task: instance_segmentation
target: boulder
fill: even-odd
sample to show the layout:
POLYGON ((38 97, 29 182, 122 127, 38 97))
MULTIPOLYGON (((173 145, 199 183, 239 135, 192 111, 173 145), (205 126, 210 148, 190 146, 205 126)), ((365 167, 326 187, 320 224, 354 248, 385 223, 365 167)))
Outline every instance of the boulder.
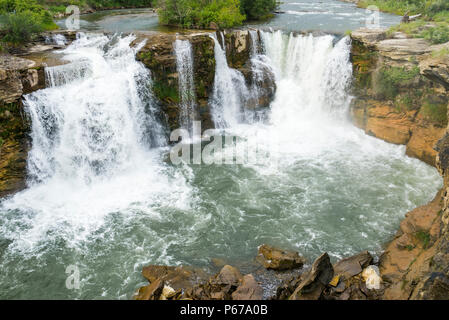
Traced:
POLYGON ((205 283, 200 284, 186 290, 184 297, 188 299, 201 300, 232 300, 232 294, 240 285, 243 279, 243 277, 239 270, 229 265, 225 265, 218 274, 212 277, 205 283))
POLYGON ((370 265, 374 259, 368 251, 364 251, 356 255, 339 261, 333 267, 335 276, 341 276, 347 279, 359 274, 362 273, 363 269, 370 265))
POLYGON ((187 288, 192 287, 201 281, 207 279, 207 275, 202 270, 179 266, 178 267, 170 266, 165 266, 151 265, 143 268, 142 274, 151 284, 157 280, 162 280, 166 285, 171 287, 176 291, 187 288))
POLYGON ((243 277, 241 285, 232 293, 232 299, 235 300, 262 300, 263 296, 263 290, 261 286, 255 281, 254 277, 250 274, 248 274, 243 277))
POLYGON ((301 282, 290 297, 289 300, 318 300, 321 296, 324 290, 329 283, 333 279, 334 271, 328 254, 324 253, 318 258, 314 262, 311 269, 308 273, 303 276, 301 282))
POLYGON ((286 270, 298 268, 302 267, 305 263, 305 259, 296 252, 283 250, 273 247, 263 244, 265 245, 260 246, 258 251, 258 255, 256 259, 259 262, 266 268, 280 271, 281 270, 286 270))
POLYGON ((137 300, 159 300, 164 288, 164 281, 160 279, 158 279, 149 285, 140 288, 138 293, 136 297, 134 298, 137 300))

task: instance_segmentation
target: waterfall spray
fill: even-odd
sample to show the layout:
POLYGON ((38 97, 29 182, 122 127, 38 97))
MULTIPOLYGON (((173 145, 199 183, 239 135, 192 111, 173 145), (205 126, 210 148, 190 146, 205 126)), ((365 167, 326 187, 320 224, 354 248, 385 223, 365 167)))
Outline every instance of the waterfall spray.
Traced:
POLYGON ((181 127, 188 130, 192 130, 192 123, 197 117, 196 99, 194 79, 193 57, 192 46, 188 40, 178 40, 175 41, 174 46, 177 64, 178 77, 180 101, 180 112, 179 121, 181 127))

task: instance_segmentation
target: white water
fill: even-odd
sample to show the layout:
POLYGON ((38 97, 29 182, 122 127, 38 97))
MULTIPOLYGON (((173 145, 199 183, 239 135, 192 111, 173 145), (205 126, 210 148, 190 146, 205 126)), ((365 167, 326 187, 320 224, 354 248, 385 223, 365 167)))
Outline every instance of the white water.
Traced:
MULTIPOLYGON (((177 188, 171 186, 171 177, 161 173, 157 149, 150 149, 166 145, 166 138, 157 116, 151 90, 151 79, 148 70, 134 59, 137 48, 131 49, 129 45, 135 37, 111 38, 101 35, 82 36, 62 52, 71 64, 46 69, 52 87, 26 96, 24 103, 32 122, 32 149, 29 155, 28 164, 31 187, 4 204, 5 209, 22 208, 33 212, 29 229, 21 233, 15 244, 24 250, 32 250, 51 233, 50 238, 61 236, 76 247, 103 224, 105 216, 112 212, 131 212, 139 207, 146 201, 154 201, 153 206, 162 201, 171 201, 175 207, 179 202, 184 207, 187 203, 177 192, 177 188), (78 69, 79 65, 83 66, 82 73, 78 69)), ((178 183, 183 194, 182 179, 178 183)), ((151 209, 145 212, 150 215, 154 214, 151 209)), ((10 234, 14 239, 19 235, 10 234)), ((11 232, 3 229, 3 234, 11 232)))
POLYGON ((177 64, 178 77, 180 101, 180 127, 192 131, 192 124, 196 117, 197 110, 196 109, 196 100, 194 80, 193 58, 192 46, 188 40, 175 40, 174 47, 177 64))
POLYGON ((134 37, 112 38, 101 36, 83 36, 62 52, 71 64, 47 69, 52 87, 27 95, 25 103, 32 121, 33 144, 29 160, 30 188, 0 203, 0 291, 5 298, 130 298, 138 286, 145 284, 140 275, 141 267, 147 264, 188 264, 210 268, 210 258, 221 258, 233 265, 252 261, 260 244, 266 243, 300 251, 310 261, 326 250, 334 260, 364 250, 379 252, 382 243, 394 234, 401 218, 409 210, 428 201, 442 184, 436 170, 404 155, 404 147, 391 145, 367 135, 352 126, 346 118, 349 100, 347 89, 350 83, 349 41, 345 37, 336 44, 331 36, 318 37, 286 35, 279 32, 261 32, 263 50, 252 56, 271 68, 276 74, 277 93, 270 109, 267 123, 243 121, 242 104, 249 96, 242 87, 243 75, 227 65, 224 51, 216 41, 217 70, 211 107, 217 125, 249 142, 249 148, 267 151, 265 161, 256 165, 170 166, 164 162, 166 154, 164 128, 160 123, 151 92, 151 75, 135 58, 136 49, 128 47, 134 37), (81 291, 67 290, 65 269, 69 264, 80 267, 81 291), (277 147, 274 153, 270 142, 274 141, 277 147))
POLYGON ((226 57, 226 52, 221 46, 215 34, 213 34, 214 46, 216 65, 213 94, 210 103, 212 117, 216 128, 222 129, 236 125, 243 119, 243 106, 248 98, 249 92, 245 82, 244 76, 237 70, 229 67, 226 57))

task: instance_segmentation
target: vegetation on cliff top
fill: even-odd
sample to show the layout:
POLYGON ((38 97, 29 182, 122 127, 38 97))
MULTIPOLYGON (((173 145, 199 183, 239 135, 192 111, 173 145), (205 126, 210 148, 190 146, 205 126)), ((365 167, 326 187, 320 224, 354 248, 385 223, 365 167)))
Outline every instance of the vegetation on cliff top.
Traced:
POLYGON ((266 18, 277 8, 277 0, 159 0, 157 4, 159 17, 161 23, 167 25, 174 25, 189 28, 195 27, 200 28, 207 28, 214 27, 227 28, 240 25, 246 20, 252 20, 266 18))
POLYGON ((51 14, 41 6, 34 0, 0 0, 0 29, 1 31, 0 38, 3 33, 2 41, 16 45, 29 41, 32 37, 35 34, 42 31, 56 29, 57 27, 52 18, 51 14))
POLYGON ((71 5, 75 5, 79 7, 82 12, 90 8, 97 9, 106 9, 126 7, 152 7, 156 0, 38 0, 39 3, 53 14, 58 13, 65 13, 67 6, 71 5))
POLYGON ((390 34, 399 31, 403 32, 413 37, 422 38, 426 39, 435 44, 445 43, 449 41, 449 0, 363 0, 359 2, 359 6, 363 7, 367 7, 371 5, 375 5, 382 11, 404 15, 408 13, 410 15, 422 15, 418 20, 408 23, 402 23, 390 29, 390 34))

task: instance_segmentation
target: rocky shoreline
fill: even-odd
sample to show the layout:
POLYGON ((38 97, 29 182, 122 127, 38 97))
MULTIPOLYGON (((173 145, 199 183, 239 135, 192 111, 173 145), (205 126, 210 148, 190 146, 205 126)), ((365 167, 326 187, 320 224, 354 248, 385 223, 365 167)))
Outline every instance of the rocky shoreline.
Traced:
MULTIPOLYGON (((448 207, 449 167, 449 134, 446 117, 429 113, 429 106, 447 107, 449 103, 449 58, 432 54, 448 45, 432 46, 423 39, 408 39, 402 34, 387 35, 386 30, 358 30, 352 34, 353 45, 352 58, 354 69, 354 97, 351 108, 353 123, 369 134, 392 143, 406 145, 407 154, 436 167, 444 178, 444 187, 429 204, 415 209, 406 215, 397 233, 376 263, 368 251, 342 260, 332 265, 328 255, 324 253, 308 266, 298 253, 285 251, 262 245, 256 258, 262 270, 271 271, 266 277, 275 277, 280 283, 271 299, 334 299, 338 300, 359 299, 449 299, 449 211, 448 207), (385 79, 397 82, 387 82, 387 86, 381 85, 385 79), (385 77, 390 73, 399 77, 385 77), (394 92, 388 90, 394 84, 394 92)), ((21 99, 23 95, 45 87, 45 75, 43 61, 5 55, 0 57, 0 156, 0 197, 8 196, 26 187, 26 160, 30 143, 28 135, 29 125, 22 109, 21 99)), ((139 289, 135 298, 143 300, 156 299, 261 299, 265 296, 257 274, 243 274, 234 267, 225 264, 219 273, 211 276, 200 270, 187 267, 149 266, 144 268, 143 275, 150 284, 139 289)), ((160 90, 155 92, 171 129, 178 128, 179 105, 176 96, 167 93, 178 92, 176 61, 173 55, 173 44, 176 34, 138 34, 137 41, 148 40, 136 57, 149 68, 160 90)), ((212 128, 212 123, 207 103, 211 89, 215 67, 213 38, 203 32, 180 35, 192 43, 196 62, 194 68, 199 108, 198 120, 202 122, 202 129, 212 128)), ((224 38, 229 65, 241 71, 249 84, 253 79, 249 62, 251 44, 248 30, 226 31, 224 38)), ((267 70, 263 93, 256 105, 268 106, 276 90, 271 75, 267 70)), ((45 42, 44 37, 29 48, 30 52, 45 52, 59 47, 45 42)), ((67 39, 73 40, 76 34, 63 32, 67 39)))

